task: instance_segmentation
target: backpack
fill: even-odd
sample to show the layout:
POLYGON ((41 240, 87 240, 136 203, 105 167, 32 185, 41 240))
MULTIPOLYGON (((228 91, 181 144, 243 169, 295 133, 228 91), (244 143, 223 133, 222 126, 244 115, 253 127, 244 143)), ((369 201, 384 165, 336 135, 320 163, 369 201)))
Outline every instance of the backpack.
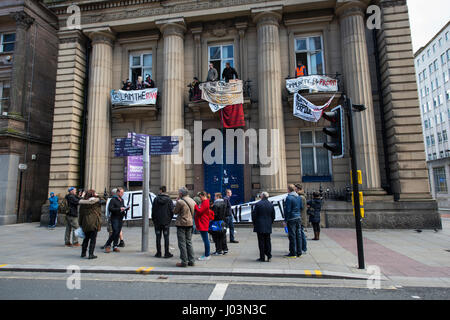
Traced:
POLYGON ((70 212, 70 208, 66 197, 64 198, 63 198, 60 204, 58 210, 59 208, 59 213, 62 214, 68 215, 70 212))

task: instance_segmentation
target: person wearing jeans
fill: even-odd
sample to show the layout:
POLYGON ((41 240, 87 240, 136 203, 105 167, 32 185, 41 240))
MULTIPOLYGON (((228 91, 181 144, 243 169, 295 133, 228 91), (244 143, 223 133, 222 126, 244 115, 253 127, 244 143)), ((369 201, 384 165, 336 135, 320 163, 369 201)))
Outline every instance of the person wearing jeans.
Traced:
POLYGON ((200 261, 209 260, 210 258, 210 244, 208 236, 209 223, 213 218, 213 214, 210 208, 210 202, 207 196, 206 192, 203 191, 198 194, 201 200, 200 206, 195 204, 195 222, 197 229, 200 233, 204 243, 205 251, 205 255, 199 258, 200 261))
POLYGON ((169 250, 169 240, 170 224, 172 220, 174 213, 174 207, 173 202, 170 197, 166 192, 166 186, 160 186, 160 192, 157 196, 153 202, 152 209, 152 218, 154 225, 156 236, 156 244, 157 252, 155 257, 162 257, 161 248, 161 239, 164 235, 164 257, 169 258, 173 257, 169 250))
POLYGON ((111 217, 110 215, 112 229, 113 231, 105 245, 105 252, 108 253, 112 251, 110 247, 113 242, 113 252, 121 252, 118 248, 119 242, 119 238, 123 223, 123 218, 126 213, 126 209, 124 204, 124 200, 122 198, 124 192, 123 188, 117 188, 117 192, 110 201, 108 210, 110 211, 111 217))
POLYGON ((49 212, 49 221, 48 228, 51 229, 55 228, 56 226, 56 220, 58 208, 59 206, 58 202, 58 198, 59 197, 55 196, 54 192, 51 192, 50 194, 49 203, 50 201, 49 212))
POLYGON ((306 229, 307 221, 307 202, 305 194, 302 185, 298 184, 295 184, 295 190, 302 201, 301 218, 301 228, 302 248, 302 252, 306 254, 307 248, 307 242, 305 233, 304 229, 306 229))
POLYGON ((300 257, 302 254, 301 224, 301 218, 302 200, 295 191, 295 185, 288 185, 288 195, 284 203, 285 221, 288 229, 289 245, 289 254, 284 256, 288 258, 293 258, 300 257))
POLYGON ((234 233, 234 227, 232 211, 231 204, 231 199, 232 193, 231 189, 227 189, 226 192, 226 196, 223 198, 227 206, 226 213, 226 223, 229 229, 230 235, 230 243, 239 243, 239 241, 235 240, 234 233))
POLYGON ((177 230, 177 236, 181 262, 177 263, 176 266, 179 267, 194 266, 194 252, 192 244, 192 236, 193 216, 195 208, 196 203, 193 199, 189 197, 188 190, 184 187, 179 188, 179 196, 177 200, 174 212, 177 216, 175 223, 177 230))

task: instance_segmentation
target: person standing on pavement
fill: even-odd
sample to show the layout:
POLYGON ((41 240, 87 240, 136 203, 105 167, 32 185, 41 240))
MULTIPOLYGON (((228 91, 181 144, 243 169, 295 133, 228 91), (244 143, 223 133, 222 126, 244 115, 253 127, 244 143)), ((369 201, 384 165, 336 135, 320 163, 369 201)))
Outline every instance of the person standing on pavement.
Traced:
MULTIPOLYGON (((201 204, 201 200, 199 196, 199 192, 200 193, 199 191, 196 196, 193 199, 197 205, 200 205, 201 204)), ((196 226, 194 222, 193 225, 193 234, 199 234, 199 232, 196 228, 196 226)), ((195 211, 194 209, 193 219, 194 219, 193 221, 195 221, 195 215, 195 211)))
POLYGON ((265 262, 265 258, 267 255, 267 262, 269 262, 272 257, 271 250, 271 241, 272 225, 275 218, 275 210, 273 205, 269 200, 268 202, 269 194, 265 191, 260 194, 260 200, 256 203, 252 212, 252 220, 254 228, 253 231, 257 233, 259 252, 260 250, 260 258, 256 260, 260 262, 265 262))
MULTIPOLYGON (((69 247, 75 246, 76 247, 80 246, 78 242, 78 238, 75 234, 75 230, 79 228, 78 221, 78 206, 80 198, 77 195, 77 189, 71 186, 68 190, 69 193, 65 196, 65 201, 66 199, 69 209, 69 211, 66 215, 65 245, 69 247), (70 243, 70 235, 72 231, 72 240, 73 244, 70 243)), ((84 194, 81 195, 84 196, 84 194)))
POLYGON ((164 258, 170 258, 174 256, 169 250, 169 246, 170 224, 172 220, 174 213, 174 206, 171 198, 166 192, 166 187, 161 185, 160 192, 154 200, 152 207, 152 218, 154 225, 156 237, 156 244, 157 252, 154 256, 158 258, 162 256, 161 249, 161 242, 162 234, 164 237, 164 249, 165 251, 164 258))
POLYGON ((301 218, 301 228, 302 248, 302 252, 305 253, 307 252, 307 241, 305 233, 307 222, 308 222, 307 217, 307 201, 302 185, 298 184, 295 184, 295 190, 300 197, 302 201, 301 218))
POLYGON ((88 190, 85 195, 84 198, 79 201, 80 208, 79 211, 79 224, 85 234, 85 237, 82 244, 82 248, 81 257, 86 257, 86 253, 89 245, 89 254, 88 259, 95 259, 98 257, 94 255, 95 246, 96 242, 97 234, 101 229, 101 205, 106 202, 98 196, 94 190, 88 190))
POLYGON ((59 205, 58 202, 58 198, 59 197, 55 196, 54 192, 51 192, 50 194, 49 203, 50 201, 49 210, 49 221, 48 228, 50 229, 54 229, 56 226, 56 222, 58 209, 59 205))
POLYGON ((289 244, 289 254, 285 255, 285 257, 290 258, 294 258, 302 256, 301 225, 301 217, 302 201, 295 191, 295 186, 291 184, 288 187, 288 195, 284 203, 285 222, 286 222, 288 230, 289 244))
MULTIPOLYGON (((107 225, 108 239, 112 234, 112 228, 110 216, 110 213, 107 207, 105 214, 105 216, 107 225)), ((124 239, 123 238, 123 231, 121 230, 119 237, 120 241, 118 247, 125 247, 124 239)), ((114 195, 117 193, 117 188, 113 188, 115 189, 112 189, 111 194, 114 195)), ((103 251, 105 249, 106 245, 106 244, 100 247, 103 251)))
POLYGON ((211 234, 215 243, 216 250, 212 255, 224 255, 228 253, 228 249, 226 241, 226 231, 225 227, 226 211, 226 206, 225 202, 222 198, 222 193, 215 193, 215 200, 212 209, 214 213, 214 217, 213 221, 222 226, 221 230, 213 231, 209 231, 211 234))
POLYGON ((311 223, 313 227, 314 233, 314 238, 311 240, 319 240, 320 238, 320 215, 322 203, 322 201, 318 192, 314 192, 313 195, 313 199, 308 201, 307 204, 309 208, 308 211, 309 216, 309 220, 311 223))
POLYGON ((210 244, 208 236, 209 224, 210 220, 213 218, 211 213, 210 206, 210 202, 207 196, 206 192, 203 191, 199 193, 200 200, 202 201, 200 205, 195 205, 195 222, 197 230, 200 232, 204 244, 205 250, 205 254, 197 259, 201 261, 210 260, 210 244))
POLYGON ((177 263, 176 266, 178 267, 195 266, 194 259, 194 252, 192 242, 192 235, 193 217, 196 204, 194 200, 188 196, 188 190, 184 187, 179 188, 179 197, 178 197, 174 212, 177 216, 175 224, 177 228, 177 236, 181 262, 177 263))
POLYGON ((124 202, 122 198, 124 193, 124 189, 120 187, 117 188, 117 192, 110 201, 108 208, 110 212, 110 216, 112 228, 112 233, 105 245, 105 252, 110 254, 111 250, 111 245, 113 242, 113 252, 121 252, 118 248, 119 241, 119 237, 122 227, 123 222, 123 218, 126 214, 126 208, 124 202))
POLYGON ((231 189, 226 189, 226 195, 223 199, 226 205, 226 222, 228 229, 229 227, 230 239, 230 243, 239 243, 239 241, 235 240, 234 233, 234 229, 233 218, 231 201, 232 191, 231 189))

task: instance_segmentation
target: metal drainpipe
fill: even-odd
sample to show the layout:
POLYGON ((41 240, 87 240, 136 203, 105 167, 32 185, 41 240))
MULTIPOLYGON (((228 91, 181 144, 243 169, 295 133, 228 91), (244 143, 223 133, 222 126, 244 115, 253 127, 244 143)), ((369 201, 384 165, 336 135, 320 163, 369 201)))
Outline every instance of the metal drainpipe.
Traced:
MULTIPOLYGON (((386 129, 386 125, 384 115, 384 110, 385 106, 383 97, 381 77, 379 56, 377 36, 377 30, 373 29, 372 33, 374 46, 375 60, 376 67, 377 85, 379 100, 380 118, 381 122, 382 136, 384 156, 385 168, 385 172, 387 181, 387 185, 383 187, 388 194, 392 195, 391 171, 390 169, 388 149, 386 129)), ((394 200, 398 200, 394 194, 394 200)))
POLYGON ((86 128, 87 116, 88 94, 89 79, 90 65, 90 58, 91 40, 87 38, 85 46, 86 58, 85 56, 86 72, 84 86, 84 104, 82 120, 81 144, 80 149, 80 155, 79 160, 80 170, 79 187, 84 189, 85 177, 85 165, 86 143, 86 128))

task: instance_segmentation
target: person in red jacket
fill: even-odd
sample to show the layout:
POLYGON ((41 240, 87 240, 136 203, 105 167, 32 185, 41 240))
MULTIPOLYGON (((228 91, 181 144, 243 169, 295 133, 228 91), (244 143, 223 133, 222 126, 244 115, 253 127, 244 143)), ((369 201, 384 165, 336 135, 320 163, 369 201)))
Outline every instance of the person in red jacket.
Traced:
POLYGON ((195 205, 195 224, 197 229, 200 233, 205 247, 205 254, 199 258, 197 258, 201 261, 208 260, 210 259, 210 244, 208 236, 209 222, 212 218, 213 214, 211 209, 210 211, 210 204, 205 191, 198 193, 201 200, 201 205, 195 205))

